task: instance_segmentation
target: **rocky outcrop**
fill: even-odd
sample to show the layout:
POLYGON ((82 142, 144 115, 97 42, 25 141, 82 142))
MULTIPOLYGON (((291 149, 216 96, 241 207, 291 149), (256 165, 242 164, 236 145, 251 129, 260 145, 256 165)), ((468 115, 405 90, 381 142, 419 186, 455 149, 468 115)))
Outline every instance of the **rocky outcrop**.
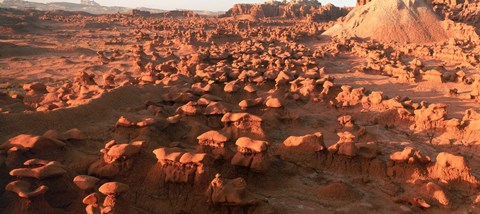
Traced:
POLYGON ((446 112, 447 105, 445 104, 431 104, 427 106, 423 105, 421 108, 414 111, 415 117, 415 124, 410 128, 417 130, 426 130, 444 127, 445 120, 447 115, 447 110, 446 112))
POLYGON ((149 174, 146 179, 154 186, 162 186, 167 183, 188 184, 193 184, 201 186, 206 183, 207 176, 210 176, 210 169, 214 161, 213 157, 205 153, 199 153, 185 152, 177 149, 159 148, 153 151, 157 159, 157 163, 151 168, 149 174))
POLYGON ((270 166, 270 158, 267 152, 268 147, 269 143, 265 141, 253 140, 247 137, 242 137, 237 139, 236 143, 237 147, 237 151, 231 160, 231 164, 235 166, 245 167, 246 168, 256 172, 264 172, 268 170, 270 166))
POLYGON ((454 7, 458 5, 466 4, 479 3, 480 1, 476 0, 431 0, 432 3, 436 5, 441 5, 439 4, 447 5, 451 7, 454 7))
POLYGON ((456 155, 445 152, 442 152, 437 155, 435 164, 429 167, 429 176, 432 178, 436 178, 441 179, 448 182, 452 185, 463 188, 467 190, 472 190, 477 188, 479 184, 479 179, 472 175, 471 170, 466 161, 464 157, 460 155, 456 155))
POLYGON ((279 148, 279 152, 281 157, 286 160, 298 162, 307 162, 313 160, 321 152, 326 150, 326 147, 325 147, 322 133, 318 132, 317 133, 300 136, 291 136, 287 138, 279 148))
POLYGON ((221 122, 225 125, 224 126, 223 132, 228 134, 230 139, 236 139, 240 137, 248 137, 256 139, 264 139, 265 135, 264 131, 262 127, 262 120, 260 117, 247 113, 227 113, 221 118, 221 122))
POLYGON ((90 165, 88 172, 89 175, 95 175, 100 177, 109 178, 114 177, 120 173, 124 173, 131 169, 136 158, 141 151, 145 142, 139 141, 132 142, 128 144, 118 144, 113 140, 108 142, 102 150, 103 156, 99 159, 90 165))
POLYGON ((324 6, 318 5, 312 5, 290 4, 286 5, 272 4, 236 4, 230 9, 226 13, 223 17, 233 17, 243 15, 249 15, 257 19, 264 18, 278 17, 293 18, 305 18, 309 17, 315 21, 332 21, 344 16, 348 13, 349 9, 336 7, 330 4, 324 6))
POLYGON ((59 209, 60 209, 70 206, 78 196, 78 191, 71 179, 68 178, 67 170, 65 166, 56 161, 49 161, 37 159, 30 159, 24 163, 25 167, 14 169, 10 171, 10 175, 19 179, 11 182, 4 188, 8 191, 16 193, 19 198, 13 199, 7 210, 13 211, 10 213, 31 213, 40 212, 59 213, 59 209))
POLYGON ((233 206, 246 206, 253 205, 258 203, 258 201, 252 194, 248 192, 247 187, 247 183, 243 178, 227 179, 222 178, 220 174, 217 174, 215 178, 211 182, 206 192, 207 202, 214 205, 233 206))

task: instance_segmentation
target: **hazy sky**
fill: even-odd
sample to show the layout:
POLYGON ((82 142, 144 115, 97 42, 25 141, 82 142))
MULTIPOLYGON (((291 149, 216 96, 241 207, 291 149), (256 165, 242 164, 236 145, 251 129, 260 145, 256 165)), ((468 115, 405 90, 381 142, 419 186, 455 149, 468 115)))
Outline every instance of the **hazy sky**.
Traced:
MULTIPOLYGON (((260 3, 266 0, 94 0, 98 3, 105 6, 116 6, 133 7, 131 8, 140 7, 145 7, 170 10, 175 9, 193 9, 198 10, 221 11, 225 11, 229 9, 233 4, 238 3, 260 3)), ((331 3, 337 6, 354 6, 357 0, 319 0, 323 4, 331 3)), ((50 2, 73 2, 80 3, 80 0, 26 0, 28 1, 45 3, 50 2)))

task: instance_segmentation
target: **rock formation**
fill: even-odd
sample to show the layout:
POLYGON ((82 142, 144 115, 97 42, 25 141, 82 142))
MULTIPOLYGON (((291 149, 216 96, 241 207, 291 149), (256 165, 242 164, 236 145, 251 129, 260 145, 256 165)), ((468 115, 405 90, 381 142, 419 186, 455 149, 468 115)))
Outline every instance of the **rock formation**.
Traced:
POLYGON ((290 3, 292 4, 236 4, 230 9, 226 12, 225 17, 232 17, 244 15, 249 15, 256 19, 265 18, 281 17, 294 18, 304 18, 311 17, 315 21, 331 21, 343 16, 344 16, 348 13, 348 9, 344 8, 340 8, 330 4, 323 6, 320 4, 290 3))
POLYGON ((428 0, 365 0, 346 17, 339 18, 352 9, 320 4, 316 1, 269 2, 265 4, 237 5, 221 17, 198 15, 191 11, 143 12, 92 15, 78 12, 25 10, 0 8, 0 106, 0 213, 344 213, 480 213, 478 190, 480 114, 477 109, 480 98, 480 79, 477 73, 480 63, 477 4, 473 2, 433 1, 434 13, 428 0), (342 26, 344 35, 330 37, 320 36, 332 32, 342 26))
POLYGON ((447 40, 447 36, 445 31, 441 25, 439 19, 433 11, 430 5, 423 0, 399 0, 391 1, 375 0, 361 7, 357 7, 350 12, 341 23, 337 24, 322 34, 330 37, 336 36, 341 38, 356 37, 367 39, 373 39, 384 42, 415 43, 426 43, 441 42, 447 40), (382 23, 375 20, 384 20, 382 23))

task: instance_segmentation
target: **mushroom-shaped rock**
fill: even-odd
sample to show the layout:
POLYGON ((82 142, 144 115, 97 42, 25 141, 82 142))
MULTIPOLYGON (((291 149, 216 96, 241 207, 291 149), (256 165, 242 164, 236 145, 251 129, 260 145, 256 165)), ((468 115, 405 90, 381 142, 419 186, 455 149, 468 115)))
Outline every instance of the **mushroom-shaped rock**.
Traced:
POLYGON ((33 198, 41 195, 45 193, 48 189, 48 187, 44 185, 42 185, 32 190, 31 185, 29 182, 21 180, 17 180, 17 181, 10 182, 5 188, 5 190, 10 191, 16 193, 19 197, 24 198, 33 198))
POLYGON ((212 130, 204 133, 197 137, 197 139, 200 145, 216 147, 224 147, 224 143, 228 141, 228 138, 223 134, 217 131, 213 130, 212 130))
POLYGON ((177 159, 173 157, 180 156, 177 158, 180 158, 181 152, 178 151, 178 149, 160 148, 153 150, 153 152, 155 155, 159 163, 161 163, 163 166, 166 162, 166 160, 174 160, 177 159))
POLYGON ((226 141, 228 141, 228 136, 227 138, 224 134, 214 130, 205 133, 197 137, 199 145, 200 145, 199 149, 203 152, 207 152, 215 156, 215 159, 230 159, 233 154, 233 152, 229 149, 230 148, 225 146, 226 141))
POLYGON ((277 98, 268 98, 266 101, 265 105, 270 108, 279 108, 283 106, 281 100, 277 98))
POLYGON ((241 137, 237 139, 236 144, 239 150, 239 152, 244 153, 261 153, 267 150, 268 142, 259 140, 253 140, 247 137, 241 137))
POLYGON ((136 141, 129 144, 117 144, 108 149, 107 155, 116 159, 122 157, 129 157, 138 153, 139 153, 144 143, 143 141, 136 141))
POLYGON ((125 184, 118 182, 108 182, 99 187, 99 192, 100 192, 106 196, 103 202, 102 214, 103 213, 108 213, 112 212, 116 213, 120 210, 124 211, 125 213, 129 213, 128 211, 128 207, 125 207, 126 203, 118 202, 123 199, 119 196, 123 193, 126 192, 129 188, 129 186, 125 184))
POLYGON ((225 125, 223 130, 231 139, 240 137, 245 136, 251 137, 257 139, 264 139, 265 135, 264 131, 262 127, 262 120, 260 117, 247 113, 227 113, 222 117, 221 122, 225 125))
POLYGON ((333 82, 327 80, 327 82, 326 80, 323 84, 323 90, 322 88, 321 94, 324 94, 325 95, 329 93, 331 86, 332 88, 334 84, 333 83, 333 82))
POLYGON ((88 195, 82 200, 82 204, 83 203, 87 205, 92 205, 97 204, 98 197, 96 193, 92 193, 88 195))
POLYGON ((91 164, 88 170, 88 175, 95 175, 101 177, 113 177, 119 173, 123 171, 128 171, 132 166, 135 159, 134 157, 140 152, 144 144, 144 141, 135 141, 128 144, 118 144, 113 140, 109 142, 105 145, 105 147, 100 151, 104 154, 103 157, 91 164))
MULTIPOLYGON (((163 182, 181 183, 187 183, 196 182, 203 179, 201 177, 209 166, 213 163, 214 159, 210 156, 205 153, 176 152, 171 152, 166 154, 164 159, 167 164, 165 165, 162 164, 162 168, 158 168, 163 170, 165 176, 163 182)), ((161 150, 155 152, 160 154, 161 150)))
POLYGON ((101 180, 97 178, 92 176, 84 175, 77 175, 73 180, 74 183, 82 190, 87 190, 92 189, 96 186, 95 185, 101 180))
POLYGON ((266 152, 268 146, 268 142, 259 140, 253 140, 247 137, 240 137, 236 142, 237 148, 237 152, 232 159, 231 162, 232 165, 237 166, 246 167, 254 171, 261 172, 267 171, 270 166, 270 162, 268 154, 266 152))
POLYGON ((101 213, 101 208, 98 204, 98 197, 97 193, 94 193, 90 194, 83 199, 82 202, 87 205, 86 209, 85 210, 87 214, 96 214, 101 213))
POLYGON ((129 186, 125 184, 118 182, 108 182, 99 187, 98 191, 105 195, 118 195, 125 192, 129 189, 129 186))
POLYGON ((37 163, 39 161, 33 161, 36 159, 31 160, 24 163, 26 165, 43 165, 35 168, 20 168, 10 171, 10 176, 36 178, 41 180, 47 178, 56 176, 60 176, 66 173, 67 172, 61 164, 55 161, 47 162, 49 163, 43 164, 37 163), (36 162, 36 163, 32 163, 32 162, 36 162))

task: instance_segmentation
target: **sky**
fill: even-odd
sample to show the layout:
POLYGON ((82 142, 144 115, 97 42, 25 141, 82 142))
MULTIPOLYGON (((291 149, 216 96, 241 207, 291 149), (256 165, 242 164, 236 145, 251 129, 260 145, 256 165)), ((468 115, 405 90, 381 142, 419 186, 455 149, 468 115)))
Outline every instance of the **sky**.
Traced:
MULTIPOLYGON (((140 7, 145 7, 152 8, 169 10, 180 9, 201 10, 214 11, 225 11, 232 7, 236 3, 261 3, 266 0, 95 0, 98 4, 105 6, 120 6, 133 8, 140 7)), ((357 0, 319 0, 323 4, 331 3, 337 6, 354 6, 357 0)), ((69 2, 80 3, 80 0, 27 0, 27 1, 44 3, 51 2, 69 2)))

